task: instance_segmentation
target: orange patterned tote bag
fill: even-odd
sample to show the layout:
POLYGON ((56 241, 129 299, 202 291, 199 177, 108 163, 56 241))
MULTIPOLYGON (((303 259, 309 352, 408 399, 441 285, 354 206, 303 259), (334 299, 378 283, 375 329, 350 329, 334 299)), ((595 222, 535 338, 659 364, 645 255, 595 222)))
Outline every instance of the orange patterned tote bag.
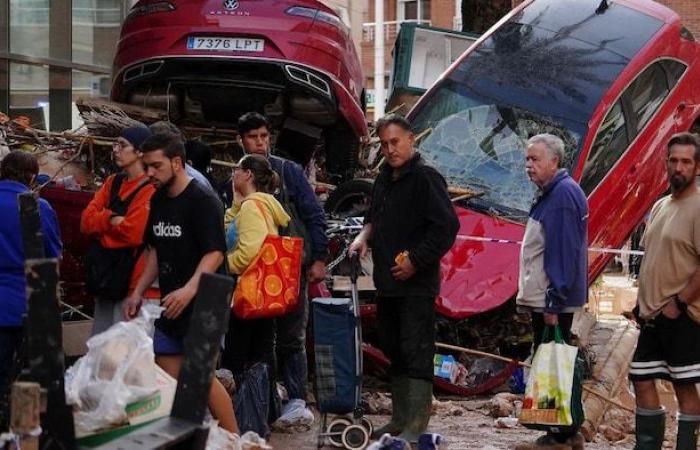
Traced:
POLYGON ((303 249, 303 239, 296 237, 279 236, 271 234, 271 227, 268 221, 268 216, 259 202, 254 200, 256 205, 263 216, 268 228, 268 233, 258 253, 246 270, 239 276, 238 283, 233 296, 233 311, 240 319, 253 319, 279 317, 286 314, 297 306, 300 286, 301 264, 303 249))

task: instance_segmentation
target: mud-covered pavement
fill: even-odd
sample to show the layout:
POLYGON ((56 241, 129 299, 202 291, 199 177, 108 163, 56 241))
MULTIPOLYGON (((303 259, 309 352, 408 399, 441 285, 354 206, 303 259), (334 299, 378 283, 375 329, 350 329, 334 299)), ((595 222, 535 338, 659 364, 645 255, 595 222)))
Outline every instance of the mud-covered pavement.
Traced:
MULTIPOLYGON (((467 400, 439 398, 445 407, 439 405, 433 413, 429 426, 429 431, 442 434, 447 440, 449 450, 464 449, 479 449, 483 450, 504 449, 512 449, 515 445, 532 440, 539 436, 541 432, 529 430, 521 426, 513 428, 498 428, 489 413, 490 396, 481 398, 467 400)), ((316 449, 317 435, 320 422, 318 414, 313 428, 308 431, 291 434, 282 433, 278 431, 273 434, 270 440, 271 445, 276 449, 292 449, 309 450, 316 449)), ((616 443, 611 443, 599 434, 595 442, 587 443, 585 448, 593 450, 616 449, 630 449, 634 447, 633 437, 629 435, 616 443)), ((372 415, 367 416, 375 426, 380 426, 389 421, 389 416, 381 415, 372 415)), ((331 449, 330 444, 322 448, 331 449)))

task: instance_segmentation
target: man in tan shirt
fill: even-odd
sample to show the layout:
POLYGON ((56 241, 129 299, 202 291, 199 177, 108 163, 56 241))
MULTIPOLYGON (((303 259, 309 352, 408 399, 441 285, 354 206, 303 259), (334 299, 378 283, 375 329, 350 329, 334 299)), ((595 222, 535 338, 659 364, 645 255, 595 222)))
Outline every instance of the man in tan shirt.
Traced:
POLYGON ((695 181, 700 171, 700 141, 696 134, 680 133, 673 136, 668 144, 667 168, 672 194, 661 199, 653 207, 642 242, 645 252, 639 277, 638 316, 642 326, 636 351, 630 369, 630 377, 634 385, 637 406, 636 423, 637 450, 661 450, 665 428, 665 410, 661 407, 654 380, 663 379, 672 381, 679 406, 677 442, 676 450, 696 450, 697 430, 700 423, 700 401, 696 387, 700 379, 700 197, 695 181))

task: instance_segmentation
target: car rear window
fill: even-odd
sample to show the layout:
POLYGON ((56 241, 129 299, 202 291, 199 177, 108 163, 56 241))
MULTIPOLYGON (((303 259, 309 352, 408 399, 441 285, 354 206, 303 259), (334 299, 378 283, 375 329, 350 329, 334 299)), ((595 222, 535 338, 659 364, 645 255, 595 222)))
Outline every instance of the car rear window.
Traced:
POLYGON ((557 117, 585 124, 605 93, 636 53, 643 47, 660 28, 663 23, 657 19, 613 3, 602 15, 595 12, 600 0, 537 0, 501 27, 460 63, 450 76, 453 81, 465 84, 480 94, 514 106, 552 117, 557 117))

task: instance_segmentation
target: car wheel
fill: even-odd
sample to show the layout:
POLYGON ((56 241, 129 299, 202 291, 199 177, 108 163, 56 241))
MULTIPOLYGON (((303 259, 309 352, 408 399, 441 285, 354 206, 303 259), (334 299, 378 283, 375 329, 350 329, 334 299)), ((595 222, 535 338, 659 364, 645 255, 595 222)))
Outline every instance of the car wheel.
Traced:
POLYGON ((342 184, 329 195, 325 205, 326 212, 337 217, 346 217, 363 216, 369 207, 373 186, 373 181, 366 179, 355 179, 342 184))

